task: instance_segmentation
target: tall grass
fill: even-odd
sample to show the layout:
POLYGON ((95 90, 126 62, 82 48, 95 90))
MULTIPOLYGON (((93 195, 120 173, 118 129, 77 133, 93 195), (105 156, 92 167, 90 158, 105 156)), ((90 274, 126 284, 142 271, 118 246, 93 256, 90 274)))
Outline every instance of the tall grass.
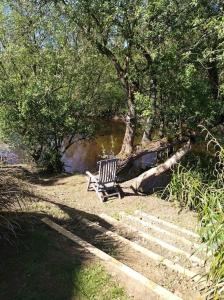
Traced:
POLYGON ((178 165, 174 171, 171 181, 165 191, 166 198, 170 201, 175 201, 179 203, 181 207, 188 207, 197 211, 198 213, 200 227, 199 232, 203 241, 207 244, 208 249, 212 256, 209 261, 210 261, 209 270, 207 274, 208 283, 207 294, 207 299, 224 299, 224 148, 212 134, 203 127, 203 130, 206 134, 207 147, 212 147, 214 155, 212 173, 209 166, 205 169, 198 165, 190 168, 178 165))
POLYGON ((200 172, 198 172, 192 169, 188 169, 180 164, 178 164, 175 169, 173 173, 171 181, 165 190, 164 194, 167 200, 176 202, 182 207, 188 207, 191 209, 195 209, 199 205, 200 199, 199 195, 202 187, 202 180, 200 172))
POLYGON ((4 168, 0 168, 0 239, 5 240, 11 243, 16 236, 16 230, 20 227, 16 217, 16 212, 20 211, 24 205, 24 194, 23 196, 24 187, 20 181, 4 168))

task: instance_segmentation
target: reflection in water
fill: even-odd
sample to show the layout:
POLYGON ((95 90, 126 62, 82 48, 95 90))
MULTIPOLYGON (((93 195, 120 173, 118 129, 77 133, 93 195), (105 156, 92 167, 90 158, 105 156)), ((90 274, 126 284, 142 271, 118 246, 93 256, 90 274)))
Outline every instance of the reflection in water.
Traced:
MULTIPOLYGON (((73 144, 66 152, 62 159, 64 163, 65 167, 65 171, 70 173, 77 172, 84 173, 86 170, 95 171, 97 170, 97 162, 101 159, 104 154, 111 154, 111 151, 114 155, 118 154, 121 148, 125 130, 125 124, 119 121, 110 120, 106 121, 99 120, 101 121, 94 122, 99 124, 93 124, 93 126, 97 125, 99 128, 98 133, 94 139, 86 140, 81 140, 73 144)), ((151 161, 153 158, 150 154, 139 158, 133 165, 133 167, 130 167, 129 173, 136 176, 142 172, 140 171, 147 169, 151 165, 151 161)), ((206 147, 203 142, 202 147, 196 146, 193 147, 193 151, 196 155, 208 153, 206 147)), ((138 132, 135 142, 137 143, 140 142, 141 132, 138 132)))
POLYGON ((64 163, 65 167, 65 171, 71 173, 75 172, 79 172, 83 173, 87 170, 96 170, 96 163, 102 158, 103 154, 111 154, 111 152, 116 155, 120 150, 122 143, 125 129, 125 125, 119 121, 113 121, 101 121, 101 126, 95 139, 87 140, 81 140, 73 144, 66 152, 62 159, 64 163))

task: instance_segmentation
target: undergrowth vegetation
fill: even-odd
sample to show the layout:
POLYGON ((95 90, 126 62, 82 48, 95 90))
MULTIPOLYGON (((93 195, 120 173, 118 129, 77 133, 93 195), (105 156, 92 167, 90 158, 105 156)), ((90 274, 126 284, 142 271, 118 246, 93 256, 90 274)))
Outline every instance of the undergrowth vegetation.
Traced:
POLYGON ((13 241, 12 236, 16 237, 16 230, 19 226, 16 220, 16 211, 21 208, 24 203, 23 193, 24 187, 19 180, 18 180, 5 170, 4 171, 0 169, 0 238, 9 242, 13 241))
POLYGON ((187 207, 195 210, 198 212, 200 228, 199 231, 203 242, 207 243, 208 251, 208 255, 212 255, 209 270, 207 275, 208 283, 208 288, 207 293, 208 299, 224 299, 224 148, 212 134, 203 127, 203 131, 206 132, 206 136, 207 146, 213 148, 214 152, 213 167, 210 165, 205 169, 199 159, 197 164, 195 164, 193 169, 179 164, 174 171, 171 181, 165 191, 166 198, 170 201, 175 201, 179 203, 181 207, 187 207))

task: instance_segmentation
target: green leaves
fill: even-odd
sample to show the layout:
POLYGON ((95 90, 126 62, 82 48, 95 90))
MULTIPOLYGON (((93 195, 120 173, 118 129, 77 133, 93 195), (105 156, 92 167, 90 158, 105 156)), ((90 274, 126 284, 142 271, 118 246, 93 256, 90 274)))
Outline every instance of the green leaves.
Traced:
POLYGON ((223 266, 224 260, 224 186, 223 166, 224 158, 224 148, 212 134, 203 127, 203 130, 206 134, 206 141, 208 142, 208 146, 213 147, 216 152, 216 155, 211 166, 207 164, 203 169, 198 156, 193 170, 180 165, 175 169, 171 180, 164 193, 169 201, 176 201, 182 207, 187 207, 194 209, 198 212, 200 228, 199 232, 202 240, 207 244, 208 250, 212 255, 209 259, 209 270, 207 274, 208 283, 208 287, 207 291, 209 296, 208 299, 222 299, 224 291, 224 270, 223 266), (213 173, 208 176, 211 172, 211 168, 213 173))
POLYGON ((105 104, 102 108, 100 103, 104 103, 103 91, 103 85, 112 84, 113 92, 107 91, 106 95, 110 98, 111 106, 118 102, 122 96, 121 92, 110 66, 101 56, 97 55, 95 51, 83 37, 78 37, 78 32, 72 23, 52 5, 49 12, 48 5, 39 7, 36 3, 28 1, 21 2, 13 1, 7 1, 10 6, 8 13, 4 13, 4 6, 2 7, 1 16, 0 42, 4 44, 0 51, 0 67, 5 75, 0 78, 0 102, 5 108, 1 110, 0 117, 2 135, 8 137, 16 133, 20 136, 21 142, 25 144, 32 156, 38 160, 42 159, 45 165, 49 162, 52 168, 55 162, 56 169, 60 164, 60 149, 64 138, 78 134, 86 135, 94 131, 89 127, 90 122, 89 117, 107 112, 111 113, 112 109, 105 104), (113 94, 116 94, 116 101, 112 100, 113 94), (37 157, 37 150, 42 149, 37 157), (97 100, 98 106, 92 104, 97 100))
POLYGON ((156 119, 153 126, 158 127, 162 122, 167 134, 176 135, 182 132, 183 127, 190 130, 196 128, 198 124, 207 121, 214 126, 224 113, 223 99, 224 91, 223 66, 224 62, 223 45, 224 31, 223 6, 221 1, 172 1, 162 0, 158 1, 130 0, 120 1, 90 0, 66 1, 28 1, 6 0, 1 4, 0 21, 0 101, 5 107, 4 117, 8 122, 3 121, 3 132, 17 132, 35 148, 38 143, 52 144, 52 140, 62 140, 63 136, 80 131, 88 134, 89 123, 85 124, 84 118, 103 116, 123 115, 127 113, 129 103, 127 99, 130 91, 134 94, 132 111, 137 111, 137 122, 150 117, 156 119))
POLYGON ((150 101, 149 96, 145 96, 137 92, 135 95, 136 107, 137 113, 140 118, 142 117, 146 117, 146 118, 151 116, 152 114, 151 99, 150 101))

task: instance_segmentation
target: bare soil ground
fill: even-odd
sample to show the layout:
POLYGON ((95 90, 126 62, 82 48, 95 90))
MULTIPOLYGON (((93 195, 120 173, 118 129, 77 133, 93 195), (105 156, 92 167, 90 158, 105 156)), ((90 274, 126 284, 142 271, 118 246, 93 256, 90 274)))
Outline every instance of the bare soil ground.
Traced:
MULTIPOLYGON (((9 170, 21 180, 29 184, 29 190, 32 200, 27 207, 27 213, 52 217, 59 223, 66 227, 74 233, 80 236, 103 250, 112 256, 125 263, 146 276, 175 293, 180 292, 183 299, 195 299, 200 295, 196 291, 196 287, 187 279, 182 276, 177 277, 175 273, 167 268, 143 257, 139 257, 138 253, 135 253, 127 247, 121 245, 90 228, 85 228, 76 222, 74 217, 78 214, 92 221, 96 221, 103 226, 115 230, 98 216, 102 213, 105 213, 117 219, 120 212, 125 212, 129 214, 133 214, 135 210, 142 210, 163 219, 191 230, 196 231, 197 227, 197 217, 196 213, 185 210, 181 210, 173 203, 165 201, 155 196, 147 196, 135 195, 130 189, 123 190, 124 195, 122 199, 114 198, 110 199, 106 202, 101 202, 97 197, 96 192, 87 192, 87 181, 86 176, 78 174, 70 176, 67 175, 45 176, 32 171, 28 166, 15 166, 9 170)), ((165 255, 166 250, 160 248, 160 255, 165 255)), ((170 259, 175 258, 175 255, 170 254, 170 259)))
POLYGON ((99 200, 95 192, 89 192, 86 190, 87 186, 87 179, 85 175, 76 174, 71 176, 63 175, 50 177, 42 176, 44 177, 38 176, 38 177, 34 174, 30 181, 34 192, 41 197, 48 199, 53 203, 60 205, 61 204, 87 213, 99 215, 101 213, 106 213, 116 217, 117 214, 122 211, 132 214, 137 209, 143 210, 161 218, 194 231, 197 230, 197 214, 188 210, 180 210, 174 203, 165 201, 155 196, 147 196, 135 195, 132 190, 127 189, 123 190, 124 194, 123 198, 120 200, 117 198, 112 198, 105 202, 104 203, 99 200))

